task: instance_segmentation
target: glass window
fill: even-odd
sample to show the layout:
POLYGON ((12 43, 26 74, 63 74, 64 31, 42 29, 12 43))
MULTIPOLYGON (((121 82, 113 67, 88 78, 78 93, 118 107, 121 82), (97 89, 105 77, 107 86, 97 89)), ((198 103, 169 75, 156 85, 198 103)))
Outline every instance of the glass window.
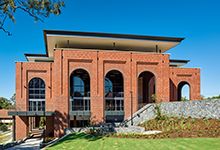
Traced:
POLYGON ((73 72, 70 77, 70 91, 71 103, 70 109, 71 107, 72 111, 81 111, 90 110, 90 78, 88 72, 82 69, 78 69, 73 72))
POLYGON ((124 107, 123 109, 124 92, 123 81, 123 77, 121 73, 118 71, 114 70, 109 72, 108 72, 105 78, 105 110, 108 111, 123 111, 124 107))
POLYGON ((29 85, 29 111, 45 111, 45 85, 44 81, 40 78, 34 78, 30 80, 29 85))

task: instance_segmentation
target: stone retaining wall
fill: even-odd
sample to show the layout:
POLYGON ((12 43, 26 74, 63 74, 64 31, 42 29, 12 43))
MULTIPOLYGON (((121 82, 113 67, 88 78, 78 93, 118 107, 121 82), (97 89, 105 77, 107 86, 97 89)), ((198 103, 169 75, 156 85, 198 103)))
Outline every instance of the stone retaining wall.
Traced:
POLYGON ((220 100, 200 100, 196 101, 178 102, 165 103, 161 103, 160 105, 161 113, 169 116, 183 117, 202 118, 207 118, 220 119, 220 100))
MULTIPOLYGON (((194 101, 174 102, 165 102, 158 104, 159 107, 162 113, 163 114, 168 116, 183 117, 202 118, 207 118, 220 119, 220 100, 215 99, 217 100, 200 100, 194 101)), ((137 125, 149 120, 154 119, 156 116, 156 112, 155 108, 156 104, 148 104, 142 108, 135 113, 134 114, 131 120, 131 117, 127 119, 124 123, 124 125, 131 126, 133 121, 133 125, 137 125)))

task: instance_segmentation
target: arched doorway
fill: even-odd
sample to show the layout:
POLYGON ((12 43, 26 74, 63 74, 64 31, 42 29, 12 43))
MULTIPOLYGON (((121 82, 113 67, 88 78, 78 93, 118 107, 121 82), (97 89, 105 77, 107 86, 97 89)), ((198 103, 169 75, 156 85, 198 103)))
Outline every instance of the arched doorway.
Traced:
POLYGON ((184 81, 183 81, 179 83, 178 86, 178 101, 185 101, 190 100, 190 84, 188 82, 184 81))
POLYGON ((89 124, 90 114, 89 116, 90 108, 90 77, 87 71, 83 69, 78 69, 74 71, 73 72, 70 77, 70 110, 71 114, 70 123, 70 127, 81 127, 86 125, 89 124))
POLYGON ((120 122, 124 120, 124 82, 122 73, 116 70, 112 70, 107 73, 105 77, 105 81, 104 85, 105 89, 105 110, 106 122, 120 122))
POLYGON ((155 102, 156 98, 156 88, 155 75, 152 73, 148 71, 145 71, 141 73, 138 78, 138 109, 142 108, 145 105, 149 103, 151 103, 155 102))

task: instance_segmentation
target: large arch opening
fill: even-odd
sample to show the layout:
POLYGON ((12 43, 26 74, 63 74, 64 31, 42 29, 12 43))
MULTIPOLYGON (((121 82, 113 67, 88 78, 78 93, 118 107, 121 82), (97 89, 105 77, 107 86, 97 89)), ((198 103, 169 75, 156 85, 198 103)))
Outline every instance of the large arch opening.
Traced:
POLYGON ((73 72, 70 77, 70 127, 81 127, 85 126, 89 124, 90 116, 90 78, 89 74, 86 70, 82 69, 78 69, 74 71, 73 72))
POLYGON ((105 77, 105 81, 104 85, 105 89, 105 110, 106 122, 120 122, 124 120, 124 82, 122 73, 116 70, 112 70, 107 73, 105 77))
POLYGON ((155 75, 152 73, 148 71, 145 71, 141 73, 138 78, 138 109, 142 108, 145 105, 149 103, 152 103, 156 101, 156 82, 155 75))
POLYGON ((184 81, 183 81, 179 83, 178 86, 178 101, 185 101, 190 100, 190 84, 188 82, 184 81))

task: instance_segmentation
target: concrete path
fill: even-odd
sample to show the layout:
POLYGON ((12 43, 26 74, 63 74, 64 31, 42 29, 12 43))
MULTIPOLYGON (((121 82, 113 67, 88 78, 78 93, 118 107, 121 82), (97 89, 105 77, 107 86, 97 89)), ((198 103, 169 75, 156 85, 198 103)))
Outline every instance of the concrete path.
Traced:
POLYGON ((0 144, 2 144, 7 143, 12 141, 12 132, 10 131, 2 133, 0 135, 1 138, 0 139, 0 144))
POLYGON ((31 138, 33 139, 29 139, 27 140, 23 143, 19 145, 17 145, 13 147, 6 149, 9 150, 40 150, 40 149, 39 145, 40 147, 41 138, 31 138))

